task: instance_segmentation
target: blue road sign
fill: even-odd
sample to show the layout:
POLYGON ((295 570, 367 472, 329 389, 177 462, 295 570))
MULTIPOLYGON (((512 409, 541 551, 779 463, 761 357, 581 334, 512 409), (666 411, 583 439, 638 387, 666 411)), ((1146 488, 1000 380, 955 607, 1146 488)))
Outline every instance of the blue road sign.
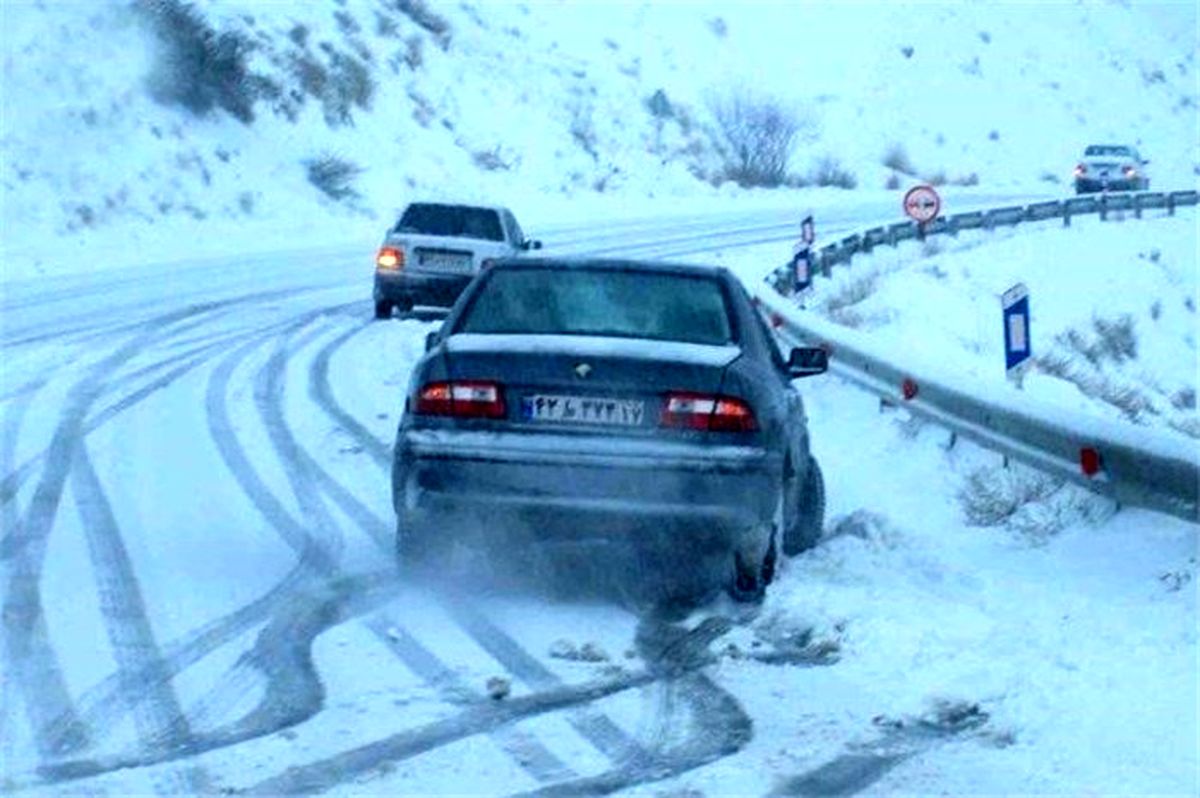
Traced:
POLYGON ((1031 356, 1029 293, 1027 288, 1022 284, 1016 284, 1002 295, 1002 304, 1006 373, 1011 377, 1019 375, 1023 366, 1031 356))

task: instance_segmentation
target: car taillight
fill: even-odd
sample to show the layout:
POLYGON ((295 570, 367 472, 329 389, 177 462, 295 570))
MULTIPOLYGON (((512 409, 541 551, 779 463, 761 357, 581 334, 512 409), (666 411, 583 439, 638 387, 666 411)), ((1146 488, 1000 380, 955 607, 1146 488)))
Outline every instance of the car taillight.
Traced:
POLYGON ((746 402, 738 398, 716 395, 685 393, 671 393, 666 396, 660 421, 663 427, 721 432, 749 432, 757 429, 757 424, 752 411, 746 402))
POLYGON ((403 268, 405 259, 403 250, 398 248, 386 246, 380 248, 376 258, 376 265, 378 269, 383 270, 396 271, 403 268))
POLYGON ((1076 166, 1074 170, 1074 175, 1078 177, 1083 175, 1087 173, 1087 169, 1086 165, 1081 163, 1076 166))
POLYGON ((452 382, 435 382, 424 385, 419 392, 416 410, 416 414, 472 418, 500 419, 506 415, 506 409, 500 385, 492 382, 472 381, 454 381, 452 382))

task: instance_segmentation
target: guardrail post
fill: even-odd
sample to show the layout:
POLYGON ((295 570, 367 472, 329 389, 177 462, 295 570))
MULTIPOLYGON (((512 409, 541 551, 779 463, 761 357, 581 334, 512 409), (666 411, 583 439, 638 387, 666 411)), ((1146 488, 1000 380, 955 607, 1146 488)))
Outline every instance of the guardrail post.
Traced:
POLYGON ((1064 202, 1062 207, 1063 209, 1063 227, 1071 227, 1071 215, 1070 206, 1068 202, 1064 202))
POLYGON ((1098 203, 1099 207, 1099 217, 1101 221, 1107 221, 1108 200, 1108 196, 1106 193, 1101 195, 1100 199, 1098 203))
POLYGON ((1135 194, 1133 197, 1133 207, 1136 219, 1142 219, 1142 214, 1141 195, 1135 194))
POLYGON ((1166 204, 1168 216, 1175 216, 1175 199, 1172 193, 1166 193, 1166 204))

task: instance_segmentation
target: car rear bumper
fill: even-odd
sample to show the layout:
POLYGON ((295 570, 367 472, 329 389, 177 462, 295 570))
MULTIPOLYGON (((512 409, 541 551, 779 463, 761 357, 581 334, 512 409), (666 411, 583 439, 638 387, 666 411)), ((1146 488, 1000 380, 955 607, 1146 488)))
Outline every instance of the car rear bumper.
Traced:
POLYGON ((374 285, 374 302, 386 301, 419 305, 452 306, 474 275, 423 273, 408 271, 401 271, 393 273, 376 271, 374 285))
POLYGON ((1141 178, 1123 179, 1102 181, 1098 180, 1076 179, 1075 183, 1076 191, 1081 193, 1107 191, 1133 191, 1141 188, 1141 178))
POLYGON ((763 537, 775 518, 782 472, 782 458, 758 447, 701 445, 687 442, 614 440, 603 436, 472 432, 447 430, 407 430, 398 437, 393 482, 395 510, 418 522, 505 536, 513 534, 540 542, 581 543, 597 541, 681 544, 707 549, 726 549, 763 537))

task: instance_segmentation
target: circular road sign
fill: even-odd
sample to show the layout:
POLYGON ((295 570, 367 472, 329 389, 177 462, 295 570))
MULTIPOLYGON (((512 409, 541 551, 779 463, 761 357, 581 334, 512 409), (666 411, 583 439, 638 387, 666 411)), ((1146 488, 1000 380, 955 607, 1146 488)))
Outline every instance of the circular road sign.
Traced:
POLYGON ((906 214, 920 224, 925 224, 935 219, 940 211, 940 197, 932 186, 926 185, 918 185, 907 191, 903 200, 903 207, 906 214))

